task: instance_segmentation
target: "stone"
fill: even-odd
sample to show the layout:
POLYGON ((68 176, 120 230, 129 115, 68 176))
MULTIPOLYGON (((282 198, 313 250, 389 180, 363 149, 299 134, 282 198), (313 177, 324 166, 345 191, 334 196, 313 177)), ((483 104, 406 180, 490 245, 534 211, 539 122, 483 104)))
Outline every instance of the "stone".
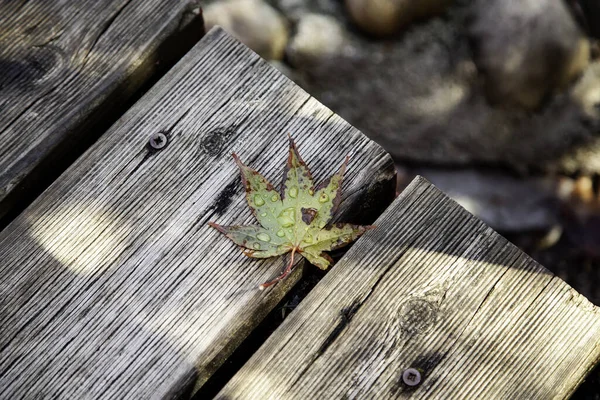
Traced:
POLYGON ((376 36, 388 36, 396 33, 407 26, 414 21, 438 14, 444 11, 451 0, 345 0, 346 7, 352 19, 363 31, 376 36))
POLYGON ((570 129, 572 133, 570 141, 566 139, 568 150, 563 152, 552 169, 569 174, 581 173, 586 174, 600 174, 600 137, 599 133, 600 109, 600 62, 596 61, 589 66, 580 80, 573 86, 568 95, 568 100, 574 107, 578 114, 577 123, 571 123, 567 126, 563 126, 564 130, 570 129), (577 132, 576 136, 573 132, 577 132))
POLYGON ((337 16, 340 21, 344 20, 343 16, 344 12, 343 3, 339 0, 269 0, 270 4, 277 9, 291 21, 294 23, 298 22, 300 18, 306 14, 322 14, 332 16, 337 16))
POLYGON ((216 25, 223 27, 224 29, 264 58, 270 60, 279 60, 283 58, 289 35, 286 19, 275 9, 268 4, 261 0, 227 0, 211 3, 204 8, 203 13, 207 30, 216 25))
POLYGON ((525 0, 514 2, 503 0, 479 0, 474 3, 472 24, 469 29, 470 37, 474 46, 475 62, 478 68, 484 75, 488 100, 495 104, 511 107, 520 107, 531 110, 537 109, 546 98, 557 90, 563 89, 586 68, 589 61, 590 46, 589 41, 583 34, 563 1, 549 0, 525 0))
POLYGON ((420 24, 408 27, 401 37, 383 41, 368 40, 352 31, 343 31, 344 46, 337 52, 295 52, 291 61, 297 69, 296 82, 326 105, 380 144, 400 162, 445 166, 491 165, 509 167, 519 173, 544 171, 570 173, 577 171, 600 174, 600 116, 598 112, 600 101, 600 64, 593 63, 584 70, 584 75, 564 91, 553 93, 536 112, 490 105, 471 51, 469 40, 463 33, 471 12, 470 2, 457 0, 443 18, 435 17, 420 24))
POLYGON ((303 15, 299 20, 296 29, 296 33, 290 41, 286 51, 288 61, 295 67, 308 67, 315 61, 333 57, 339 54, 343 53, 345 46, 349 45, 343 26, 333 17, 321 14, 308 13, 303 15))
POLYGON ((559 199, 557 193, 557 182, 549 177, 534 177, 522 178, 497 170, 484 170, 471 168, 452 170, 428 167, 430 168, 415 168, 410 170, 411 175, 420 175, 424 177, 470 212, 481 219, 494 229, 503 232, 542 231, 549 230, 558 223, 559 209, 559 199))
POLYGON ((560 181, 559 192, 562 201, 561 214, 564 226, 566 237, 589 257, 600 260, 600 192, 594 188, 594 183, 591 176, 582 175, 575 179, 564 178, 560 181))

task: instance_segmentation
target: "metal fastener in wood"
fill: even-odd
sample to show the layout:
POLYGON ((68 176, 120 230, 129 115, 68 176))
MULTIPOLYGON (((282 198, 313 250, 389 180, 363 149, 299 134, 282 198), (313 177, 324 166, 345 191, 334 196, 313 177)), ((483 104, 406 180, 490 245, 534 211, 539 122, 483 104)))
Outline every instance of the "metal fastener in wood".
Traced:
POLYGON ((404 371, 402 375, 402 379, 405 384, 409 386, 414 386, 418 385, 421 381, 421 374, 417 369, 411 368, 409 368, 404 371))
POLYGON ((154 134, 150 137, 149 142, 150 147, 156 150, 159 150, 163 148, 167 145, 168 140, 165 134, 161 132, 154 134))

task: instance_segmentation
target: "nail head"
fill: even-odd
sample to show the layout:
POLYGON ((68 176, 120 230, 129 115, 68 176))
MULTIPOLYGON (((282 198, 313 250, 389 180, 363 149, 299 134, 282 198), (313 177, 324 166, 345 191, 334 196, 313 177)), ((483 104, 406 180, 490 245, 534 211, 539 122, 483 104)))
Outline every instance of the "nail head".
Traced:
POLYGON ((421 374, 417 369, 411 368, 409 368, 404 371, 402 375, 402 379, 405 384, 409 386, 414 386, 418 385, 421 381, 421 374))
POLYGON ((158 133, 153 135, 150 137, 149 142, 150 147, 156 150, 159 150, 163 148, 167 145, 168 140, 165 134, 161 132, 158 133))

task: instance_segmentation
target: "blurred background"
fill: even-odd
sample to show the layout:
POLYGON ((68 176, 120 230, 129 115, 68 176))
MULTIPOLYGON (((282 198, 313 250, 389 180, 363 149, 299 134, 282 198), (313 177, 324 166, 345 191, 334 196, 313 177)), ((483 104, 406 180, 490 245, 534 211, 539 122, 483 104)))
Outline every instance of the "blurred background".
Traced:
POLYGON ((398 192, 417 174, 421 174, 595 303, 600 306, 600 65, 600 0, 207 0, 202 3, 207 29, 219 24, 266 59, 313 96, 361 130, 393 155, 398 169, 398 192))

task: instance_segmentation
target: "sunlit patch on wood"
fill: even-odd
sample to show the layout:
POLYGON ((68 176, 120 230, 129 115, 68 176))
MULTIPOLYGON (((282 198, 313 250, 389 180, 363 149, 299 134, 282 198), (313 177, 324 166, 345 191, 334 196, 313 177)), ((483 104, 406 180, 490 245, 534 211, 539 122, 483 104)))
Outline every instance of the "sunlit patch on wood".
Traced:
POLYGON ((78 275, 91 276, 104 272, 125 249, 128 245, 127 234, 132 231, 132 227, 119 216, 110 210, 105 208, 82 205, 64 205, 50 211, 42 217, 38 215, 29 221, 31 225, 30 234, 42 248, 60 262, 61 266, 78 275))

